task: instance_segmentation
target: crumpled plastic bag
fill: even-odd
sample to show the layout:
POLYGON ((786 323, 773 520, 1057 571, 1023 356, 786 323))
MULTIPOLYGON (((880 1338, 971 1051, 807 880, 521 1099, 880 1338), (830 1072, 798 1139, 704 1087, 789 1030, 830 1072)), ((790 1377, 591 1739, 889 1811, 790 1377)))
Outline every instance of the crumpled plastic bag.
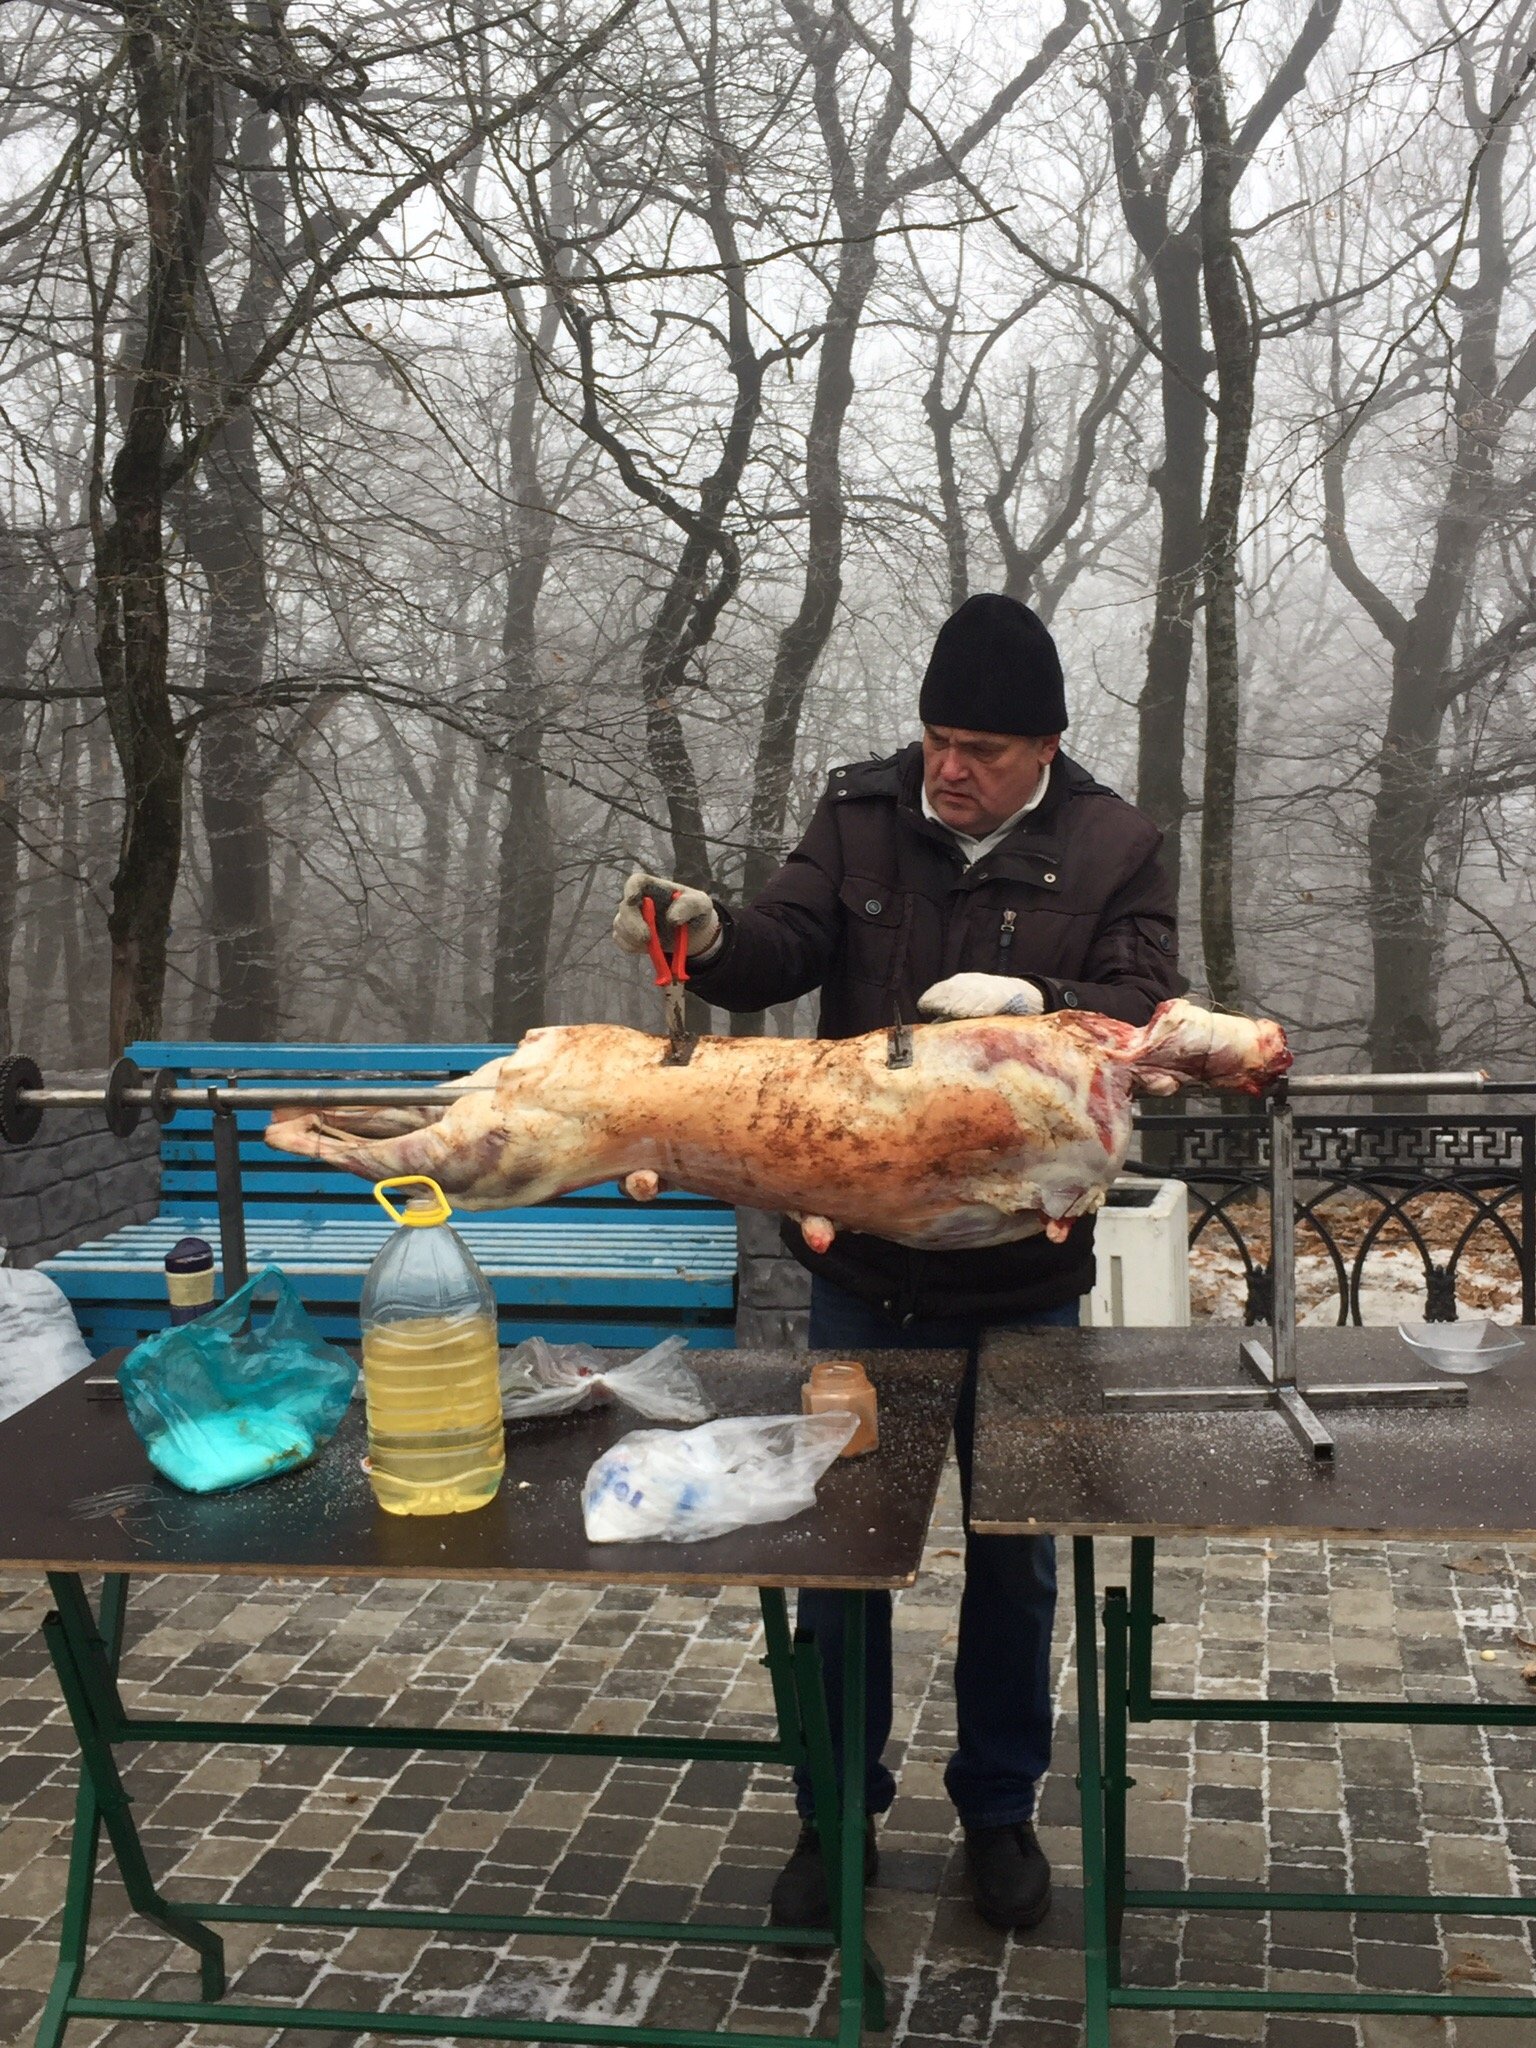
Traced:
POLYGON ((811 1416, 727 1417, 687 1431, 646 1430, 628 1434, 596 1460, 584 1480, 582 1504, 586 1538, 594 1543, 652 1540, 687 1542, 706 1540, 741 1527, 790 1519, 814 1504, 817 1483, 858 1428, 857 1418, 844 1412, 811 1416))
POLYGON ((158 1332, 137 1346, 120 1367, 119 1379, 128 1416, 155 1469, 185 1492, 204 1493, 241 1488, 306 1463, 330 1440, 346 1410, 359 1371, 354 1359, 322 1339, 285 1274, 270 1265, 214 1310, 190 1322, 158 1332), (276 1294, 271 1317, 258 1327, 251 1314, 256 1296, 276 1294))
POLYGON ((91 1357, 67 1298, 53 1280, 42 1272, 0 1266, 0 1419, 14 1413, 91 1364, 91 1357))
POLYGON ((500 1355, 503 1417, 517 1419, 570 1412, 616 1401, 650 1420, 693 1424, 708 1421, 717 1412, 696 1373, 683 1362, 687 1339, 674 1334, 626 1365, 610 1365, 602 1352, 588 1345, 551 1345, 536 1335, 500 1355))

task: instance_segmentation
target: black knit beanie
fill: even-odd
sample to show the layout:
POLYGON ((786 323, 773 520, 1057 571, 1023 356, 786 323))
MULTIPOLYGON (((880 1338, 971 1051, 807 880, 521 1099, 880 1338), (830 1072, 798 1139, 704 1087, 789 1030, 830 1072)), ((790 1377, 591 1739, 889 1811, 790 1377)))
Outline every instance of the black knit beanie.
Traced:
POLYGON ((920 690, 919 715, 924 724, 1011 735, 1044 736, 1064 732, 1068 723, 1061 664, 1051 634, 1035 612, 1019 600, 989 592, 969 597, 940 627, 920 690))

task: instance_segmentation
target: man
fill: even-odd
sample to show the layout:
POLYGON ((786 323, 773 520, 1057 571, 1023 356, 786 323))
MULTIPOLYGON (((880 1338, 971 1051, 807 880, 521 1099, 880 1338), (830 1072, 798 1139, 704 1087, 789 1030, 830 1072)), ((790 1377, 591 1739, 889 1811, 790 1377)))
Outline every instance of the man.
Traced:
MULTIPOLYGON (((1049 631, 1025 604, 1002 595, 975 595, 941 627, 919 694, 923 739, 889 759, 837 768, 800 844, 750 907, 730 911, 697 889, 680 887, 667 915, 689 929, 692 986, 708 1002, 738 1011, 759 1010, 821 987, 820 1034, 838 1038, 909 1020, 1086 1008, 1139 1024, 1185 985, 1176 971, 1175 895, 1158 859, 1158 828, 1058 750, 1068 721, 1060 662, 1049 631)), ((945 1780, 962 1825, 976 1906, 994 1927, 1032 1928, 1048 1910, 1050 1873, 1033 1831, 1036 1788, 1050 1761, 1049 1651, 1056 1592, 1051 1539, 968 1535, 955 1679, 958 1743, 945 1780)), ((984 1250, 924 1252, 841 1231, 826 1254, 813 1254, 792 1226, 784 1241, 813 1277, 809 1343, 815 1349, 964 1348, 970 1360, 954 1428, 964 1501, 969 1512, 977 1346, 984 1327, 1074 1324, 1094 1276, 1092 1218, 1080 1219, 1060 1246, 1040 1236, 984 1250)), ((882 1757, 891 1726, 891 1602, 870 1596, 866 1808, 868 1878, 877 1874, 873 1819, 891 1805, 896 1784, 882 1757)), ((797 1785, 802 1836, 773 1890, 773 1918, 782 1925, 826 1925, 829 1905, 807 1783, 797 1785)), ((839 1596, 802 1590, 798 1618, 820 1640, 838 1751, 842 1653, 839 1596)), ((621 946, 645 949, 640 893, 659 878, 633 875, 613 927, 621 946)))

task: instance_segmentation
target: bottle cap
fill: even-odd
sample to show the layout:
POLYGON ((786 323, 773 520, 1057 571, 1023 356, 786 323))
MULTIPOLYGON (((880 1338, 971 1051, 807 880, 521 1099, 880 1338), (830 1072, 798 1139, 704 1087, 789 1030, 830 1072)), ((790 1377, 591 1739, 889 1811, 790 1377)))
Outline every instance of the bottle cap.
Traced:
POLYGON ((214 1259, 211 1246, 200 1238, 189 1236, 178 1241, 164 1257, 164 1268, 167 1273, 195 1273, 212 1270, 214 1259))
POLYGON ((453 1213, 452 1208, 439 1184, 432 1178, 422 1175, 403 1175, 385 1179, 376 1184, 373 1191, 375 1198, 396 1223, 414 1227, 430 1227, 446 1222, 453 1213), (401 1188, 425 1190, 425 1194, 417 1194, 401 1211, 388 1200, 385 1190, 401 1188))

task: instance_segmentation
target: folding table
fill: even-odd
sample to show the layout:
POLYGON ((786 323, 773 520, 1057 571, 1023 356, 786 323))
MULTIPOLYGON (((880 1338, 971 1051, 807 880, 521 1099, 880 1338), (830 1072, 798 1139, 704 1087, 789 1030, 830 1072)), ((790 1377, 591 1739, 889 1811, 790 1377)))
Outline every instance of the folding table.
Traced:
MULTIPOLYGON (((1532 1996, 1127 1986, 1121 1978, 1121 1928, 1127 1909, 1536 1917, 1536 1898, 1269 1891, 1259 1887, 1136 1889, 1126 1877, 1127 1729, 1133 1722, 1188 1721, 1536 1727, 1536 1704, 1166 1696, 1153 1691, 1155 1541, 1161 1536, 1242 1536, 1322 1539, 1528 1542, 1536 1538, 1536 1355, 1469 1381, 1467 1406, 1426 1409, 1377 1404, 1330 1409, 1334 1456, 1314 1459, 1274 1408, 1141 1409, 1104 1400, 1110 1390, 1178 1386, 1214 1394, 1232 1380, 1233 1331, 1210 1328, 993 1333, 981 1355, 971 1526, 985 1533, 1056 1533, 1073 1538, 1084 1879, 1087 2048, 1109 2048, 1114 2009, 1473 2015, 1536 2019, 1532 1996), (1131 1538, 1129 1588, 1110 1586, 1098 1613, 1094 1538, 1131 1538)), ((1394 1329, 1300 1331, 1300 1377, 1378 1386, 1401 1376, 1407 1352, 1394 1329)))
MULTIPOLYGON (((78 1376, 0 1425, 0 1569, 45 1571, 55 1603, 43 1626, 82 1758, 58 1965, 35 2041, 56 2048, 72 2018, 160 2021, 468 2039, 637 2044, 637 2048, 710 2048, 714 2033, 529 2018, 302 2009, 227 2000, 220 1925, 233 1922, 538 1934, 835 1951, 839 1967, 838 2044, 855 2048, 865 2025, 884 2025, 882 1978, 864 1940, 864 1817, 857 1797, 840 1811, 818 1651, 809 1634, 789 1629, 784 1589, 809 1585, 843 1590, 849 1648, 842 1679, 848 1781, 863 1785, 865 1593, 914 1582, 942 1469, 964 1362, 960 1353, 872 1353, 865 1361, 880 1394, 881 1448, 832 1466, 809 1512, 699 1544, 588 1545, 581 1525, 580 1484, 594 1457, 637 1422, 616 1408, 509 1427, 506 1483, 487 1509, 448 1518, 392 1518, 377 1510, 360 1463, 366 1445, 357 1408, 310 1467, 239 1492, 195 1499, 158 1480, 148 1501, 119 1516, 82 1515, 77 1505, 153 1477, 120 1403, 88 1400, 78 1376), (833 1931, 464 1913, 443 1909, 273 1906, 167 1896, 149 1868, 116 1756, 123 1743, 221 1744, 592 1755, 670 1762, 706 1759, 809 1769, 834 1906, 833 1931), (673 1736, 182 1719, 129 1712, 116 1683, 131 1577, 166 1572, 360 1578, 500 1579, 587 1584, 751 1586, 759 1591, 776 1722, 773 1737, 673 1736), (134 1909, 199 1956, 200 1999, 83 1996, 79 1987, 90 1944, 92 1897, 103 1830, 134 1909), (105 1573, 99 1604, 93 1608, 80 1575, 105 1573)), ((774 1414, 798 1410, 806 1354, 703 1350, 689 1354, 722 1414, 774 1414)), ((789 2036, 731 2033, 736 2048, 793 2048, 789 2036)))

